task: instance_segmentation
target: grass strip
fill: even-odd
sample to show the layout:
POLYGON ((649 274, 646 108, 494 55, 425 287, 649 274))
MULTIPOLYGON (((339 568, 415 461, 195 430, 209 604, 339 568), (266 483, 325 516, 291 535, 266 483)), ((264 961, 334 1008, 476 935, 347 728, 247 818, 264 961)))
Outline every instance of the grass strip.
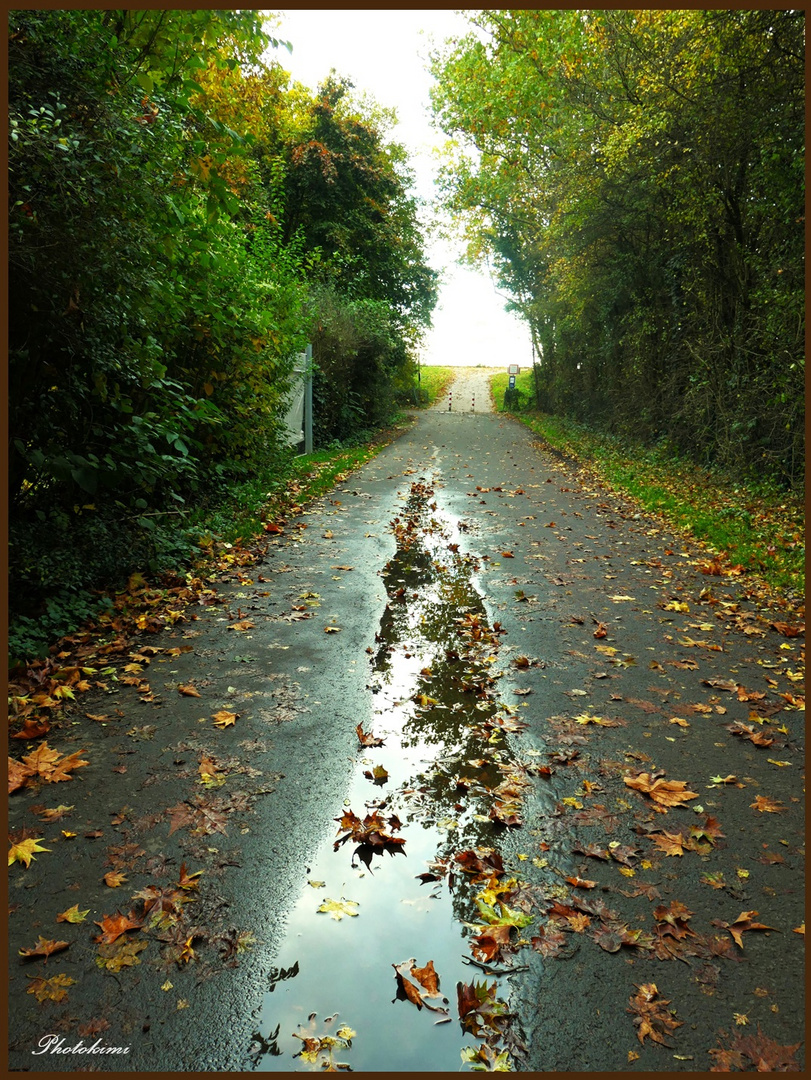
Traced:
POLYGON ((507 413, 530 428, 546 446, 589 470, 611 488, 634 500, 643 509, 701 541, 716 553, 725 553, 732 565, 740 564, 764 583, 768 592, 793 604, 803 597, 805 580, 804 507, 797 497, 763 483, 736 480, 675 457, 664 449, 635 446, 566 418, 540 413, 531 409, 533 397, 532 374, 529 369, 516 376, 521 411, 506 410, 503 403, 509 377, 504 373, 493 376, 492 387, 497 410, 507 413))
POLYGON ((451 367, 432 365, 420 365, 420 403, 422 407, 430 406, 445 392, 455 377, 455 369, 451 367))

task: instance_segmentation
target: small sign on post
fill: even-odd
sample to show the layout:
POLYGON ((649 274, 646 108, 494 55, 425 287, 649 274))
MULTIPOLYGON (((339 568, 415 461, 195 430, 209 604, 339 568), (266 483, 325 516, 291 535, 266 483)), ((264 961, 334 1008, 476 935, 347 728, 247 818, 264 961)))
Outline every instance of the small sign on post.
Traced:
POLYGON ((520 369, 519 365, 515 364, 510 364, 508 367, 508 373, 512 376, 516 375, 520 373, 520 369))
POLYGON ((509 376, 509 389, 514 389, 516 382, 516 375, 511 373, 509 376))

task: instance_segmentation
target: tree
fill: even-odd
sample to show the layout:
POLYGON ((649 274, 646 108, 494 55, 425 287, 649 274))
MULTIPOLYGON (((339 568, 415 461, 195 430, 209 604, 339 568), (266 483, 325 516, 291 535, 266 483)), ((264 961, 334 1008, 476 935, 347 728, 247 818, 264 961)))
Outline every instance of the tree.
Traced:
POLYGON ((788 483, 800 482, 802 453, 802 184, 803 17, 794 11, 497 11, 471 16, 477 32, 434 58, 436 116, 458 144, 444 174, 445 203, 468 221, 473 249, 493 251, 505 286, 511 289, 542 347, 543 398, 549 408, 603 424, 649 442, 662 439, 702 460, 735 469, 764 469, 788 483))

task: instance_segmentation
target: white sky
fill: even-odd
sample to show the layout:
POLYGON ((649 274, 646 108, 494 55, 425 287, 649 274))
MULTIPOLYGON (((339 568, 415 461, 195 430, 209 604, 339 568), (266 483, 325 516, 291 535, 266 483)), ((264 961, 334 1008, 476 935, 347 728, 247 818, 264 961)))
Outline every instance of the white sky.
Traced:
MULTIPOLYGON (((464 35, 468 26, 463 18, 451 10, 295 10, 280 11, 281 22, 272 34, 293 44, 293 53, 281 49, 274 55, 296 80, 315 90, 332 68, 353 81, 357 92, 368 92, 383 106, 396 108, 399 122, 391 137, 407 147, 416 176, 416 194, 430 202, 437 168, 431 149, 442 144, 444 136, 430 125, 429 89, 432 80, 427 68, 427 57, 433 41, 440 44, 445 38, 464 35)), ((523 321, 504 311, 505 298, 499 296, 488 274, 455 263, 459 253, 446 243, 434 242, 428 248, 429 263, 442 274, 439 300, 433 316, 434 327, 427 336, 421 362, 439 364, 483 364, 503 367, 510 363, 531 364, 530 334, 523 321)))

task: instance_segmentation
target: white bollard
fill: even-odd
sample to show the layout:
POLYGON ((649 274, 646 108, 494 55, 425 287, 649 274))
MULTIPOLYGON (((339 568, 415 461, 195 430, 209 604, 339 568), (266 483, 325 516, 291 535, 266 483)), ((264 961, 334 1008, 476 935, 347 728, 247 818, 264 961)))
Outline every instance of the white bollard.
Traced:
POLYGON ((475 393, 472 397, 472 412, 475 412, 475 393))
POLYGON ((451 412, 452 410, 452 391, 449 391, 448 404, 448 411, 451 412))

